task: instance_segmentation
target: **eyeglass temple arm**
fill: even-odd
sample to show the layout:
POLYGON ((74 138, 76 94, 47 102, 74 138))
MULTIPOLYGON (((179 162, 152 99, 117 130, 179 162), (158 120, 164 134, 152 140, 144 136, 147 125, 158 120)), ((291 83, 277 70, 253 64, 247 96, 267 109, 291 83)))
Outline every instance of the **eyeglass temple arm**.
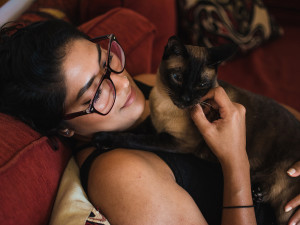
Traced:
POLYGON ((63 119, 65 120, 69 120, 74 118, 80 116, 87 114, 86 110, 78 112, 77 112, 64 115, 63 119))
POLYGON ((90 39, 90 41, 101 40, 110 38, 110 36, 114 35, 112 34, 107 34, 109 35, 105 35, 97 37, 90 39))

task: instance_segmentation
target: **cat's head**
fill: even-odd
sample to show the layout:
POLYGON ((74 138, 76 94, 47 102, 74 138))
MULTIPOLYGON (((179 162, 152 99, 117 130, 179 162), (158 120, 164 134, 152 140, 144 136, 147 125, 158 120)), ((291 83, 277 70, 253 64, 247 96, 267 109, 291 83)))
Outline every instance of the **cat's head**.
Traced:
POLYGON ((168 93, 174 104, 180 108, 186 108, 199 103, 200 98, 204 96, 209 90, 217 85, 217 69, 220 63, 232 56, 237 49, 235 45, 226 45, 218 47, 207 48, 205 47, 184 45, 176 36, 172 36, 169 40, 165 48, 162 60, 159 69, 159 76, 158 78, 164 89, 168 93))

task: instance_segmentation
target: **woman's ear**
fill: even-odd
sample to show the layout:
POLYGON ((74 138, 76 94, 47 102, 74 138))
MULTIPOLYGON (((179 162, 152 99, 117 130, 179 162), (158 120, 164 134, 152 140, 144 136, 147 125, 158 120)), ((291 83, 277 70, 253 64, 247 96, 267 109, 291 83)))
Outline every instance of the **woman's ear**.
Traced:
POLYGON ((67 128, 63 128, 59 129, 58 133, 63 136, 68 137, 72 137, 75 133, 75 131, 71 129, 67 128))

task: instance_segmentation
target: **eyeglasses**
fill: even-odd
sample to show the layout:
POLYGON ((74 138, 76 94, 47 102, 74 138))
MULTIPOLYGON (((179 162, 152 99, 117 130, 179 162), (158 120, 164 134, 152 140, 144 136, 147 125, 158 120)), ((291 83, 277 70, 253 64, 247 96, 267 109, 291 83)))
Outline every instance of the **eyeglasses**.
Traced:
POLYGON ((64 115, 63 119, 68 120, 72 119, 76 117, 92 113, 97 113, 101 115, 106 115, 110 112, 114 105, 116 97, 116 91, 115 86, 113 82, 110 77, 112 72, 118 74, 122 73, 124 69, 125 65, 125 55, 123 50, 116 38, 114 34, 111 34, 103 36, 97 37, 90 40, 98 45, 98 47, 102 47, 99 50, 102 54, 106 52, 108 54, 105 56, 104 60, 100 59, 100 71, 103 75, 100 81, 93 98, 90 103, 87 109, 82 111, 66 114, 64 115), (108 49, 107 51, 104 49, 108 49))

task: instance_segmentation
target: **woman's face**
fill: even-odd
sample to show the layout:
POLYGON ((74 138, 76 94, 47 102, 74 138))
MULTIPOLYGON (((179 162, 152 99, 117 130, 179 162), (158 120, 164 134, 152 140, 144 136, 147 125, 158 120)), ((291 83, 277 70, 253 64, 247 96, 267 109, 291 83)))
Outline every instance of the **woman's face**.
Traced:
MULTIPOLYGON (((85 39, 79 39, 73 41, 67 45, 66 57, 63 63, 63 73, 65 77, 66 91, 66 97, 65 106, 67 114, 80 111, 87 109, 96 92, 103 72, 103 57, 105 63, 107 52, 105 49, 97 48, 96 44, 85 39)), ((128 73, 125 70, 120 74, 111 73, 110 77, 115 86, 116 92, 116 97, 114 105, 109 114, 104 116, 97 113, 92 113, 77 117, 66 121, 68 128, 73 129, 77 135, 89 137, 92 136, 95 132, 104 131, 121 131, 129 128, 135 124, 140 117, 144 110, 145 103, 145 99, 142 93, 138 88, 128 73)))

